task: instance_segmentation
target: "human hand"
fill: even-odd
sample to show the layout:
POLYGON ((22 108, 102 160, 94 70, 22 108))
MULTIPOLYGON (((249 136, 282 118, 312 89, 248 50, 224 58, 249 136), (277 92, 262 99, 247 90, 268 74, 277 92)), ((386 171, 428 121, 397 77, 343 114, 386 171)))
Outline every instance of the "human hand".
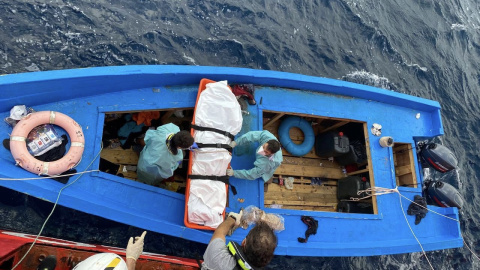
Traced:
POLYGON ((238 227, 240 225, 243 214, 243 208, 239 213, 231 212, 228 214, 228 217, 232 217, 235 221, 235 227, 238 227))
POLYGON ((194 151, 199 148, 197 144, 195 142, 191 145, 193 146, 190 146, 189 150, 194 151))
POLYGON ((126 258, 130 258, 135 260, 136 261, 142 253, 143 252, 144 242, 144 238, 147 232, 145 230, 140 237, 135 237, 135 243, 133 237, 130 237, 126 250, 126 258))
POLYGON ((235 175, 234 174, 234 170, 232 169, 227 169, 226 171, 226 175, 231 176, 235 175))
POLYGON ((235 141, 231 141, 233 142, 230 142, 229 146, 233 149, 237 144, 235 141))

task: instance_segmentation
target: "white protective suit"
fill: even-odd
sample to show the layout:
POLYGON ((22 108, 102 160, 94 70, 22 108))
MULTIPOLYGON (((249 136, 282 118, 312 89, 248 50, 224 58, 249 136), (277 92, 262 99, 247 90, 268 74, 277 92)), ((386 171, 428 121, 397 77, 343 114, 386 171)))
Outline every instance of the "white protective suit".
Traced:
MULTIPOLYGON (((206 85, 206 89, 201 94, 196 106, 195 119, 195 125, 215 128, 229 132, 234 135, 241 131, 242 123, 242 117, 240 105, 228 86, 226 80, 221 82, 211 83, 206 85)), ((210 180, 190 180, 190 192, 188 204, 188 222, 216 228, 223 220, 222 214, 226 206, 227 193, 224 182, 210 180)), ((207 175, 224 176, 227 168, 231 160, 231 155, 226 149, 220 148, 200 148, 194 153, 193 158, 192 175, 207 175)), ((194 135, 195 143, 214 143, 229 144, 232 140, 224 135, 209 131, 200 131, 196 130, 194 135)))

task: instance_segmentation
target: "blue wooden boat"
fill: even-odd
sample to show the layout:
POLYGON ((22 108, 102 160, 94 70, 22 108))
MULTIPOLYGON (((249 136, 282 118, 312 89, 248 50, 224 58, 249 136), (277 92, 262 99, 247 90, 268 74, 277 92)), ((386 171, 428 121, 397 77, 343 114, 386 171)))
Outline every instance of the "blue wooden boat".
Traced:
MULTIPOLYGON (((271 213, 280 214, 284 219, 285 230, 278 234, 279 242, 275 254, 295 256, 365 256, 417 252, 461 247, 463 243, 457 208, 428 205, 430 212, 415 226, 415 217, 406 213, 414 196, 423 194, 424 177, 422 163, 415 150, 418 141, 443 135, 439 102, 382 89, 331 79, 282 72, 224 67, 178 66, 121 66, 38 72, 0 76, 0 113, 3 118, 8 117, 13 106, 23 104, 38 111, 55 111, 68 115, 82 126, 85 138, 85 147, 81 162, 76 168, 77 172, 89 171, 79 177, 72 175, 58 202, 60 205, 144 229, 203 243, 209 242, 213 231, 189 228, 184 225, 185 195, 179 192, 184 184, 181 173, 162 188, 135 182, 134 166, 137 158, 131 149, 102 147, 105 121, 113 114, 124 114, 145 111, 159 111, 163 122, 180 123, 187 120, 195 105, 200 79, 206 78, 216 81, 227 80, 229 84, 254 84, 256 105, 243 104, 243 126, 239 135, 251 130, 268 130, 277 136, 279 124, 288 116, 297 116, 311 123, 316 138, 325 134, 335 137, 342 132, 353 142, 359 142, 363 160, 339 165, 337 158, 319 157, 314 149, 301 157, 289 154, 284 148, 284 162, 275 173, 275 178, 294 178, 293 190, 272 182, 266 191, 263 180, 251 181, 231 178, 230 183, 236 187, 237 195, 229 191, 227 212, 252 205, 271 213), (399 193, 375 195, 363 202, 369 207, 358 210, 357 205, 337 199, 343 178, 356 176, 364 180, 373 188, 397 189, 399 193), (303 215, 312 217, 318 221, 318 231, 308 239, 308 243, 300 243, 297 237, 304 237, 307 226, 300 220, 303 215), (100 161, 99 156, 119 166, 119 173, 98 172, 100 161), (379 141, 384 135, 394 138, 394 147, 382 147, 379 141), (373 128, 381 126, 381 135, 375 137, 373 128), (174 116, 175 110, 183 110, 183 117, 174 116)), ((60 190, 66 185, 57 181, 38 177, 16 165, 10 152, 2 147, 0 151, 0 178, 9 180, 0 181, 0 185, 55 203, 60 190), (13 180, 31 177, 40 178, 35 180, 13 180)), ((235 169, 252 168, 256 144, 242 148, 235 148, 231 165, 235 169)), ((298 143, 305 140, 303 132, 293 128, 288 130, 291 140, 298 143)), ((228 239, 240 241, 247 235, 248 230, 239 229, 228 239)), ((0 126, 1 133, 6 140, 11 132, 11 127, 5 123, 0 126)))

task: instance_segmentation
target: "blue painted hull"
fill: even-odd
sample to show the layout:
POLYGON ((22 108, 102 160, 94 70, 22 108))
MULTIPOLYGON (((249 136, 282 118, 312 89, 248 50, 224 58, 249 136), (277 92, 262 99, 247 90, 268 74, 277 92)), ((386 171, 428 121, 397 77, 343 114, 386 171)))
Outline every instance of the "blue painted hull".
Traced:
MULTIPOLYGON (((19 104, 24 104, 38 111, 47 110, 58 111, 70 116, 82 126, 86 140, 82 161, 77 168, 78 172, 98 169, 105 112, 156 110, 171 108, 194 108, 199 80, 203 78, 215 80, 226 80, 230 83, 251 83, 264 86, 257 90, 255 96, 258 106, 249 106, 249 131, 262 129, 262 110, 350 119, 366 122, 369 127, 374 123, 382 123, 383 131, 397 140, 414 144, 414 138, 430 138, 444 134, 438 102, 381 89, 335 80, 288 73, 237 68, 185 66, 124 66, 41 72, 0 76, 0 113, 2 118, 8 117, 10 108, 19 104), (416 118, 418 112, 421 116, 420 120, 416 118), (293 91, 288 89, 297 89, 305 91, 293 91)), ((363 256, 418 252, 422 250, 409 228, 405 216, 425 251, 461 247, 463 242, 458 221, 458 210, 454 208, 440 208, 429 205, 430 209, 451 219, 430 212, 419 225, 413 225, 415 216, 403 215, 411 202, 399 198, 398 194, 381 195, 376 198, 377 214, 354 214, 265 208, 267 212, 282 214, 285 220, 285 230, 278 234, 279 244, 275 252, 278 255, 305 256, 363 256), (299 220, 302 215, 314 216, 319 222, 318 232, 306 244, 297 242, 297 237, 304 237, 306 226, 299 220)), ((185 199, 183 195, 101 172, 96 171, 83 174, 77 181, 62 192, 59 203, 64 206, 141 228, 190 240, 205 243, 210 240, 212 232, 186 228, 183 222, 185 199)), ((369 136, 369 149, 377 187, 396 188, 391 148, 382 148, 378 143, 378 137, 369 136)), ((0 185, 52 202, 56 200, 59 191, 64 185, 50 179, 0 181, 0 185)), ((230 193, 228 211, 236 211, 243 206, 254 205, 263 208, 263 181, 251 181, 231 179, 239 194, 235 197, 230 193), (240 196, 246 200, 242 203, 237 200, 240 196)), ((0 177, 14 179, 32 177, 32 174, 16 166, 9 151, 3 148, 0 151, 0 177)), ((253 155, 232 160, 232 168, 248 168, 253 162, 253 155)), ((403 195, 413 200, 414 195, 422 195, 421 185, 417 188, 398 187, 403 195)), ((239 228, 230 240, 241 241, 248 232, 239 228)), ((1 133, 5 139, 12 130, 6 123, 0 126, 1 133)), ((417 179, 422 180, 421 167, 415 164, 417 179)), ((77 177, 71 177, 70 182, 74 181, 77 177)))

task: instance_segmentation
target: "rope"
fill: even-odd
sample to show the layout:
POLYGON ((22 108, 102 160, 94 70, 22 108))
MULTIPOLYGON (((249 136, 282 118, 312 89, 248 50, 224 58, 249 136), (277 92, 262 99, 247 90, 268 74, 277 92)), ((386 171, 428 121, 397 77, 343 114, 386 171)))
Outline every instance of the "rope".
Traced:
MULTIPOLYGON (((12 269, 13 270, 24 260, 35 244, 43 231, 48 221, 54 212, 55 209, 58 203, 60 197, 63 190, 75 183, 82 175, 88 172, 97 171, 99 170, 86 171, 85 169, 85 171, 78 173, 72 174, 70 175, 80 174, 75 180, 70 183, 66 185, 60 189, 53 207, 50 213, 47 217, 42 226, 39 232, 34 240, 25 254, 12 269)), ((91 162, 86 168, 87 170, 99 156, 103 148, 103 144, 102 143, 100 151, 98 153, 91 162)), ((52 178, 56 176, 54 176, 50 177, 36 178, 34 179, 52 178)), ((63 175, 61 177, 65 176, 67 175, 63 175)))
POLYGON ((463 240, 463 242, 468 249, 474 256, 477 260, 480 260, 480 259, 472 250, 467 244, 465 240, 463 240))
POLYGON ((33 180, 50 179, 63 177, 68 176, 72 176, 87 173, 101 171, 99 170, 89 170, 91 171, 86 171, 68 174, 58 175, 49 176, 41 177, 22 178, 0 178, 0 181, 14 181, 12 180, 18 181, 33 180))
MULTIPOLYGON (((350 200, 343 200, 346 201, 358 201, 366 199, 371 197, 375 195, 379 195, 378 196, 387 194, 396 193, 399 195, 399 199, 400 205, 402 209, 402 213, 412 234, 420 246, 422 250, 422 252, 430 266, 431 269, 434 269, 423 248, 419 240, 416 236, 411 226, 408 221, 401 201, 402 197, 407 200, 433 213, 446 218, 460 223, 461 222, 457 219, 446 216, 421 205, 411 200, 405 196, 401 194, 398 190, 398 185, 395 189, 391 189, 379 187, 370 188, 363 190, 358 191, 357 194, 359 195, 365 192, 365 193, 369 195, 359 198, 350 198, 350 200)), ((467 244, 463 238, 463 242, 467 248, 473 255, 478 261, 480 259, 472 250, 467 244)))
POLYGON ((417 237, 416 236, 411 226, 408 221, 407 216, 406 218, 405 212, 401 199, 404 196, 399 193, 397 188, 396 187, 396 192, 400 195, 399 198, 400 205, 402 210, 402 213, 409 228, 412 234, 421 248, 422 252, 426 259, 429 265, 432 270, 434 269, 421 243, 417 237))

